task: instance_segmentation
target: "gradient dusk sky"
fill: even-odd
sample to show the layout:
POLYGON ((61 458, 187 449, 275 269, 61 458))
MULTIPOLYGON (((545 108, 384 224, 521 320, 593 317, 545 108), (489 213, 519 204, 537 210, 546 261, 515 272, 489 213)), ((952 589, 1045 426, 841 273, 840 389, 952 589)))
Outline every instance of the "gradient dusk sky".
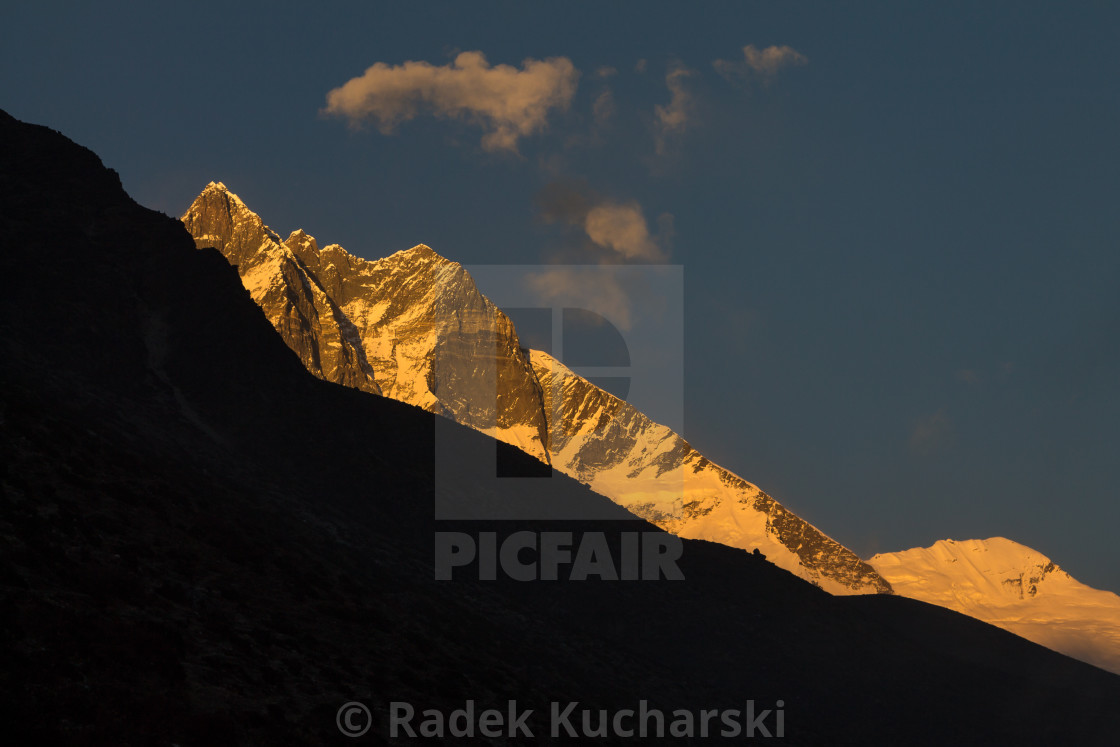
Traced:
POLYGON ((1104 3, 275 3, 87 4, 40 2, 5 9, 0 56, 0 106, 22 120, 48 125, 98 153, 140 203, 178 217, 209 180, 222 181, 283 236, 297 228, 370 259, 423 243, 463 265, 622 261, 682 264, 685 281, 685 435, 704 455, 740 474, 862 556, 953 539, 1005 536, 1047 554, 1082 582, 1120 592, 1120 6, 1104 3))

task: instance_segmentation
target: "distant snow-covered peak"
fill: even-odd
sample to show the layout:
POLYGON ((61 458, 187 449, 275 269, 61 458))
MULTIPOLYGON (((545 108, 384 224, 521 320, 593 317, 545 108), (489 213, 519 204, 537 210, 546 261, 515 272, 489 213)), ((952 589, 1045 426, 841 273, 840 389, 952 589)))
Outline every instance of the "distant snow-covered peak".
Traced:
POLYGON ((930 602, 935 597, 945 603, 964 600, 990 602, 995 599, 1027 599, 1036 597, 1044 587, 1043 582, 1056 577, 1069 579, 1068 575, 1041 552, 1003 537, 994 537, 986 539, 956 540, 940 540, 931 546, 875 555, 868 562, 890 581, 896 590, 906 595, 906 588, 930 602))
POLYGON ((943 606, 996 625, 1058 651, 1120 674, 1120 596, 1080 583, 1041 552, 1002 536, 985 539, 937 541, 932 546, 875 555, 867 561, 901 595, 943 606))
POLYGON ((945 565, 964 561, 970 567, 982 572, 999 574, 1035 568, 1043 568, 1052 565, 1052 561, 1042 553, 1027 546, 1003 537, 994 537, 986 539, 952 540, 946 539, 938 541, 929 547, 921 547, 893 553, 885 553, 874 556, 870 561, 890 565, 911 565, 915 563, 931 566, 945 565))

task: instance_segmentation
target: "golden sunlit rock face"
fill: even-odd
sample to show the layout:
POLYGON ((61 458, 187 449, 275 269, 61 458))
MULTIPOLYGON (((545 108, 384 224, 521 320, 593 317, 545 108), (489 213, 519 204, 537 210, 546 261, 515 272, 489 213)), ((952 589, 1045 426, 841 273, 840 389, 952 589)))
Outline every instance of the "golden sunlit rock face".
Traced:
POLYGON ((318 249, 313 239, 301 233, 293 233, 286 242, 273 232, 234 195, 225 190, 224 185, 210 184, 197 198, 182 218, 199 247, 211 247, 220 251, 238 270, 248 291, 307 369, 319 378, 374 393, 381 392, 354 328, 323 290, 317 278, 318 264, 318 249))
POLYGON ((236 266, 246 288, 287 343, 314 374, 328 380, 387 396, 453 419, 495 437, 547 462, 547 426, 538 383, 509 318, 479 292, 470 276, 459 264, 449 261, 422 244, 373 263, 351 255, 336 244, 319 249, 316 240, 298 230, 282 242, 238 197, 219 185, 211 184, 200 194, 182 219, 199 247, 213 246, 236 266))
POLYGON ((545 352, 523 350, 510 319, 481 294, 465 269, 423 245, 371 262, 353 256, 335 244, 319 250, 316 241, 299 230, 283 241, 223 185, 210 184, 182 218, 198 246, 215 246, 237 267, 244 284, 286 342, 316 376, 351 386, 369 381, 377 387, 358 386, 453 419, 517 447, 586 484, 638 516, 684 538, 703 539, 764 554, 773 563, 835 594, 890 593, 890 585, 857 555, 787 509, 756 486, 709 461, 679 435, 564 367, 545 352))

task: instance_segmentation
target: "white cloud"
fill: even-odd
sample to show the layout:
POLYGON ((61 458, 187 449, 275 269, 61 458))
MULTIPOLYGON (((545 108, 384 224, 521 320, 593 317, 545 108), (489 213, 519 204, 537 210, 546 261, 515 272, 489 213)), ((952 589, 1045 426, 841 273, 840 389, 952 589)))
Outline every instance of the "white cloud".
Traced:
POLYGON ((483 129, 482 147, 490 151, 516 151, 519 138, 544 130, 551 109, 567 109, 576 91, 579 72, 568 58, 560 57, 543 60, 525 59, 521 68, 503 64, 491 66, 481 51, 461 52, 449 65, 435 66, 425 61, 410 61, 394 66, 378 62, 357 77, 328 93, 325 113, 346 118, 354 126, 371 119, 383 134, 391 134, 399 124, 426 113, 439 117, 466 121, 483 129))
POLYGON ((808 59, 798 51, 789 46, 771 46, 760 49, 751 44, 743 47, 743 59, 738 61, 717 60, 712 64, 718 72, 726 78, 733 81, 751 78, 761 78, 765 83, 771 79, 784 67, 807 64, 808 59))

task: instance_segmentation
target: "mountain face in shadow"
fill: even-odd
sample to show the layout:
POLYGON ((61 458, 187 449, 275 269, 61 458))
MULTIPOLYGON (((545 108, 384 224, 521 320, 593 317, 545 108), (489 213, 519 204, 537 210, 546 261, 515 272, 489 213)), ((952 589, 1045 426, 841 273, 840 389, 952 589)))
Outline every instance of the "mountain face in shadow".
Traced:
MULTIPOLYGON (((480 581, 469 573, 448 582, 433 579, 433 533, 539 531, 602 532, 616 545, 624 532, 657 530, 638 519, 481 525, 433 521, 433 445, 436 416, 415 407, 316 379, 284 344, 218 251, 198 251, 182 223, 134 204, 95 155, 52 131, 0 115, 0 261, 7 282, 0 296, 0 486, 1 681, 8 744, 294 745, 363 743, 342 736, 335 721, 342 704, 360 700, 373 714, 366 743, 385 743, 392 700, 449 712, 472 699, 480 710, 516 702, 538 714, 533 733, 547 741, 549 703, 577 702, 584 709, 733 709, 753 700, 760 709, 784 711, 784 742, 801 745, 1112 744, 1119 727, 1120 679, 943 608, 892 596, 833 597, 748 552, 687 540, 679 564, 685 580, 650 582, 480 581)), ((593 508, 607 500, 559 475, 559 499, 593 508)), ((442 421, 464 454, 492 444, 483 434, 442 421)), ((487 501, 485 488, 464 479, 454 486, 462 501, 487 501)), ((531 472, 539 462, 499 443, 508 461, 531 472)))

